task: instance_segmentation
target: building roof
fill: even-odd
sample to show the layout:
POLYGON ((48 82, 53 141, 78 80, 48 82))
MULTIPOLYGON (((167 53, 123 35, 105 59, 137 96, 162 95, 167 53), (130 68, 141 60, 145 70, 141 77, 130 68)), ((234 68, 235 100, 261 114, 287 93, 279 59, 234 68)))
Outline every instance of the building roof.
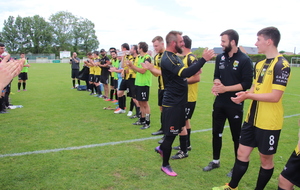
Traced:
POLYGON ((222 47, 214 47, 213 49, 215 53, 215 54, 219 54, 223 53, 223 51, 222 47))
MULTIPOLYGON (((248 54, 253 54, 251 55, 255 54, 258 54, 258 49, 255 47, 249 47, 239 46, 240 50, 245 53, 248 54)), ((222 47, 217 47, 213 48, 213 49, 215 53, 215 54, 219 54, 223 53, 223 51, 222 47)))
POLYGON ((258 54, 258 50, 257 47, 248 47, 244 46, 246 47, 242 46, 240 46, 238 47, 242 50, 241 51, 247 54, 253 54, 251 55, 258 54))

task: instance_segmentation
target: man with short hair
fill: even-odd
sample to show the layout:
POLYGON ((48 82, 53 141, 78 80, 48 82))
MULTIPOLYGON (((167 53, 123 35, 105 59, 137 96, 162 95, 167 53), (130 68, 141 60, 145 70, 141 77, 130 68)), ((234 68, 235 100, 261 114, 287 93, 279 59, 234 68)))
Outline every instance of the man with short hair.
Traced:
POLYGON ((99 73, 97 67, 100 67, 98 66, 94 63, 94 54, 90 52, 88 53, 87 54, 88 60, 84 62, 87 67, 88 65, 89 69, 89 88, 91 91, 92 92, 88 95, 94 95, 94 91, 95 87, 94 83, 95 79, 95 73, 99 73))
MULTIPOLYGON (((139 117, 140 113, 140 107, 138 102, 136 99, 136 88, 135 83, 136 75, 136 71, 130 68, 126 65, 124 68, 126 73, 125 79, 126 79, 129 92, 128 91, 127 96, 131 98, 130 104, 130 108, 127 114, 127 116, 131 118, 135 118, 139 117), (133 115, 133 111, 132 113, 134 106, 136 110, 136 113, 137 114, 133 115)), ((134 65, 137 65, 138 59, 138 46, 136 45, 132 45, 130 49, 130 55, 133 56, 133 61, 134 65)))
MULTIPOLYGON (((114 82, 115 82, 115 78, 114 73, 110 71, 110 70, 109 68, 110 74, 110 95, 109 99, 104 100, 107 101, 111 101, 115 103, 116 101, 117 103, 117 88, 118 84, 115 85, 114 82), (114 100, 113 95, 115 95, 115 99, 114 100)), ((112 47, 109 50, 109 52, 111 56, 112 57, 113 57, 112 54, 113 52, 117 53, 116 50, 116 48, 112 47)), ((116 64, 117 56, 117 55, 116 53, 115 58, 110 59, 111 65, 112 67, 113 65, 112 61, 113 62, 114 60, 116 64)))
MULTIPOLYGON (((216 59, 212 92, 216 97, 213 105, 212 120, 212 137, 213 159, 207 166, 203 168, 203 171, 209 171, 220 167, 220 157, 222 145, 222 139, 224 127, 226 119, 228 120, 234 147, 235 159, 236 157, 239 144, 239 139, 243 117, 243 107, 244 103, 236 104, 230 100, 238 91, 249 89, 251 87, 253 75, 253 65, 250 58, 238 48, 239 34, 234 30, 230 29, 221 33, 221 43, 224 53, 218 55, 216 59)), ((227 174, 230 178, 232 170, 227 174)))
POLYGON ((171 154, 172 146, 173 142, 175 138, 181 131, 185 125, 185 106, 187 102, 187 82, 186 78, 192 76, 198 72, 204 64, 214 56, 214 51, 205 49, 203 54, 203 58, 200 59, 194 64, 191 67, 185 68, 183 63, 181 59, 175 53, 182 53, 182 47, 184 46, 184 42, 182 37, 182 33, 177 31, 172 31, 167 34, 166 39, 167 47, 162 56, 161 61, 161 67, 162 75, 164 82, 165 90, 162 104, 163 108, 162 113, 162 121, 165 138, 161 145, 155 148, 155 151, 161 155, 163 159, 161 170, 165 173, 170 176, 178 176, 172 169, 169 163, 169 159, 171 154))
POLYGON ((279 53, 277 47, 280 40, 280 33, 278 29, 274 27, 267 27, 260 30, 257 34, 257 42, 254 44, 258 47, 258 52, 266 55, 266 59, 263 60, 256 63, 254 67, 254 79, 252 87, 249 91, 243 91, 236 93, 236 97, 231 97, 231 99, 234 103, 239 104, 245 100, 250 98, 251 102, 240 135, 239 145, 237 157, 233 168, 232 177, 230 182, 221 187, 214 187, 213 190, 225 190, 238 189, 238 185, 243 176, 246 172, 248 168, 250 159, 250 155, 254 148, 258 148, 261 164, 256 185, 255 190, 263 190, 272 176, 274 169, 273 157, 276 152, 283 123, 283 112, 282 97, 288 83, 290 74, 290 69, 288 61, 279 53))
MULTIPOLYGON (((71 69, 72 69, 71 73, 72 83, 73 85, 72 89, 75 89, 76 85, 75 87, 75 82, 76 78, 79 86, 80 84, 80 79, 79 81, 78 77, 80 66, 80 58, 77 57, 77 53, 75 52, 73 52, 73 54, 71 58, 70 59, 71 69)), ((25 54, 24 55, 25 57, 25 54)))
POLYGON ((101 57, 100 61, 101 73, 100 81, 103 85, 104 89, 104 99, 108 99, 109 89, 108 82, 109 84, 109 68, 111 64, 111 63, 109 59, 106 55, 106 51, 103 49, 100 50, 101 57))
POLYGON ((123 43, 121 46, 121 51, 120 53, 122 57, 121 65, 123 69, 122 76, 123 78, 119 87, 118 92, 117 90, 119 108, 113 112, 117 114, 126 113, 125 109, 126 105, 126 97, 124 93, 129 87, 127 80, 127 74, 129 73, 127 64, 125 64, 129 61, 134 61, 134 59, 132 55, 130 55, 129 49, 130 51, 129 44, 127 43, 123 43))
POLYGON ((150 71, 144 68, 143 69, 142 63, 145 63, 146 61, 150 63, 152 62, 152 58, 148 53, 147 55, 148 48, 148 44, 145 42, 140 42, 138 45, 138 50, 139 54, 138 58, 137 65, 134 65, 132 62, 128 61, 127 64, 129 67, 137 72, 136 75, 135 83, 136 89, 136 98, 140 107, 141 116, 140 118, 140 122, 145 124, 139 129, 146 129, 150 127, 150 107, 148 102, 150 93, 150 88, 152 81, 152 76, 150 71))
POLYGON ((20 92, 21 85, 21 83, 23 87, 23 91, 26 91, 26 82, 28 79, 28 69, 30 66, 27 59, 25 59, 25 53, 21 53, 20 55, 20 59, 24 59, 25 61, 23 67, 23 68, 18 76, 18 92, 20 92))
MULTIPOLYGON (((160 116, 160 120, 162 120, 162 102, 164 90, 164 85, 163 80, 161 74, 161 58, 164 51, 165 51, 164 42, 163 38, 160 36, 155 36, 152 41, 154 49, 156 53, 156 54, 154 57, 154 64, 147 63, 143 64, 144 68, 148 69, 153 75, 153 76, 158 77, 158 105, 160 109, 161 114, 160 116)), ((158 131, 152 133, 152 135, 159 135, 163 134, 162 122, 161 121, 161 125, 158 131)))
MULTIPOLYGON (((172 148, 179 151, 175 154, 175 155, 170 158, 173 159, 180 159, 188 157, 188 153, 191 149, 190 136, 191 132, 191 128, 190 119, 191 119, 195 109, 198 93, 198 83, 200 80, 200 75, 203 69, 199 69, 201 70, 194 75, 188 78, 187 77, 188 89, 188 100, 185 108, 186 118, 185 126, 186 130, 183 130, 179 135, 179 139, 180 145, 176 147, 172 148)), ((183 48, 182 59, 183 62, 185 67, 189 67, 193 65, 193 64, 197 62, 197 60, 196 56, 192 54, 191 49, 192 41, 187 35, 183 36, 184 44, 183 48)))
POLYGON ((99 56, 99 52, 98 51, 94 51, 93 56, 93 62, 95 66, 94 67, 94 82, 93 82, 96 94, 95 97, 102 98, 101 84, 100 80, 101 82, 101 76, 102 76, 101 74, 103 69, 101 67, 101 60, 99 56))
MULTIPOLYGON (((115 85, 114 86, 112 90, 115 90, 116 92, 115 96, 115 100, 119 99, 118 98, 117 95, 117 91, 119 84, 119 79, 123 79, 121 78, 121 74, 123 70, 124 69, 120 69, 120 62, 117 56, 117 52, 115 51, 111 51, 110 54, 112 57, 111 62, 111 66, 109 70, 111 73, 113 78, 113 82, 111 84, 115 85)), ((112 97, 111 98, 112 100, 112 97)))

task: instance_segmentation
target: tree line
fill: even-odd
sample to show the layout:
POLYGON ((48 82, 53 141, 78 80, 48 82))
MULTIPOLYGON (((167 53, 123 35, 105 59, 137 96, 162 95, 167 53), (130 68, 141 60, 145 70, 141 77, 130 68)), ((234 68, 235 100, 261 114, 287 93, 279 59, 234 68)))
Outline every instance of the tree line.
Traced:
POLYGON ((44 53, 44 54, 51 53, 58 55, 60 51, 73 51, 85 54, 88 52, 98 49, 100 43, 99 42, 95 33, 95 27, 94 23, 87 19, 75 16, 69 12, 62 11, 52 14, 49 18, 49 23, 44 18, 37 15, 30 17, 16 17, 11 16, 6 20, 4 20, 4 25, 0 34, 0 42, 4 43, 8 52, 17 54, 22 52, 35 54, 44 53))

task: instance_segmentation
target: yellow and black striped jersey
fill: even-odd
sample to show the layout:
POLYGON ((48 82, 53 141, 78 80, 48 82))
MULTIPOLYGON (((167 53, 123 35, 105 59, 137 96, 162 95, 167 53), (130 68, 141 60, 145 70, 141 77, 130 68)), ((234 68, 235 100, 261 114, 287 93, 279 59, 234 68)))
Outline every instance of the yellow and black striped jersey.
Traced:
MULTIPOLYGON (((198 82, 197 83, 189 84, 188 85, 188 102, 195 102, 197 101, 198 91, 198 82)), ((191 53, 193 52, 189 52, 188 54, 184 56, 182 60, 184 64, 185 67, 188 67, 195 63, 197 60, 196 56, 191 53)))
MULTIPOLYGON (((271 93, 273 89, 276 90, 285 91, 290 75, 290 67, 288 61, 281 55, 280 55, 272 59, 266 59, 259 62, 255 65, 254 70, 254 79, 253 83, 254 87, 254 93, 257 94, 271 93)), ((267 130, 278 130, 282 129, 283 119, 283 112, 282 98, 277 102, 267 102, 252 100, 250 105, 248 111, 245 121, 259 128, 267 130)))
MULTIPOLYGON (((154 67, 159 70, 161 70, 161 59, 163 52, 161 53, 159 53, 155 55, 154 60, 154 67)), ((164 85, 162 76, 160 74, 158 77, 158 87, 161 91, 162 90, 164 89, 164 85)))

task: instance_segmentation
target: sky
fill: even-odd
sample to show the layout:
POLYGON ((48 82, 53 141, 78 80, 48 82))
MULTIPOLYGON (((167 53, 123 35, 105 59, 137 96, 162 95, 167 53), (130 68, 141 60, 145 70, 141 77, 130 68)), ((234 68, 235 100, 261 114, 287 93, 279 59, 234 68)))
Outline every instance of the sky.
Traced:
POLYGON ((188 35, 192 40, 192 48, 205 47, 211 48, 220 47, 220 34, 227 29, 235 29, 239 34, 239 45, 243 46, 254 47, 257 37, 256 35, 259 30, 265 27, 274 26, 280 30, 281 38, 278 49, 280 51, 293 52, 300 53, 300 11, 300 0, 287 0, 283 1, 275 0, 253 0, 249 1, 237 0, 211 0, 207 1, 193 0, 102 0, 95 1, 93 0, 87 1, 53 0, 49 1, 33 0, 10 0, 10 1, 0 1, 1 12, 0 25, 0 30, 2 30, 4 21, 10 16, 19 16, 24 17, 38 15, 42 17, 47 21, 51 15, 61 11, 66 11, 71 12, 74 16, 88 19, 94 23, 97 38, 100 43, 99 48, 107 50, 111 47, 115 47, 119 50, 122 43, 127 43, 131 45, 136 44, 142 41, 148 43, 151 47, 153 38, 158 35, 164 38, 170 30, 182 31, 184 35, 188 35))

